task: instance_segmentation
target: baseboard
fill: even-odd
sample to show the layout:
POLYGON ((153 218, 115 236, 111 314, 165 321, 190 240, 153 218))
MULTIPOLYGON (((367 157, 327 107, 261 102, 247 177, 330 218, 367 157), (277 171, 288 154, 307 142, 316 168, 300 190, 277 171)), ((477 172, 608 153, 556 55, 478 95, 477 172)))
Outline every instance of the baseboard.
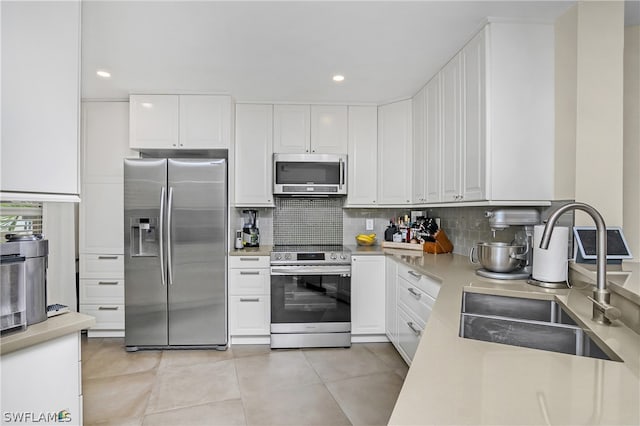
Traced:
POLYGON ((372 343, 389 342, 389 340, 385 334, 374 334, 370 335, 351 335, 351 343, 372 343))
POLYGON ((125 338, 125 330, 93 330, 89 329, 87 332, 87 338, 125 338))
POLYGON ((265 344, 270 345, 270 336, 231 336, 230 341, 230 345, 239 345, 260 344, 265 344))

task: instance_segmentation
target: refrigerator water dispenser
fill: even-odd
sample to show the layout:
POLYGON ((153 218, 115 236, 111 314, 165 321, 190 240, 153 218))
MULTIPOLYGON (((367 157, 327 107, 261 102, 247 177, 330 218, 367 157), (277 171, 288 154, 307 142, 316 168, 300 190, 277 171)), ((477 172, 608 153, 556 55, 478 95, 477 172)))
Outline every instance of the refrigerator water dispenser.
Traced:
POLYGON ((130 231, 131 256, 136 257, 157 257, 159 253, 158 235, 157 234, 158 230, 157 226, 158 222, 158 217, 135 217, 130 219, 131 220, 130 231))

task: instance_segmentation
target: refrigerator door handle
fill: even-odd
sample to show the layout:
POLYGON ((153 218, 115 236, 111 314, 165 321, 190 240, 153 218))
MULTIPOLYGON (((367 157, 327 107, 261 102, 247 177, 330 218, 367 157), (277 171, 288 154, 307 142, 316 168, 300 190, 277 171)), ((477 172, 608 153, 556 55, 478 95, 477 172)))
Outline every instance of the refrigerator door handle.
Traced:
POLYGON ((159 253, 161 273, 161 281, 163 286, 167 285, 166 284, 165 276, 164 253, 164 222, 165 198, 165 187, 163 186, 161 190, 160 202, 159 225, 159 253))
POLYGON ((172 235, 171 231, 172 227, 172 220, 173 198, 173 187, 169 187, 168 197, 167 214, 167 255, 168 281, 171 286, 173 283, 172 252, 172 235))

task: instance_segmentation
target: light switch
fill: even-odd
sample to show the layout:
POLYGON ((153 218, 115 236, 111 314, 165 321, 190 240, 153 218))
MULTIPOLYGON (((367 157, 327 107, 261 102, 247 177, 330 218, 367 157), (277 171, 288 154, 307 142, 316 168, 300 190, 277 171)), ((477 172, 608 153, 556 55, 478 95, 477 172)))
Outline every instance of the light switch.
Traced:
POLYGON ((372 219, 366 219, 366 230, 373 230, 374 228, 374 220, 372 219))

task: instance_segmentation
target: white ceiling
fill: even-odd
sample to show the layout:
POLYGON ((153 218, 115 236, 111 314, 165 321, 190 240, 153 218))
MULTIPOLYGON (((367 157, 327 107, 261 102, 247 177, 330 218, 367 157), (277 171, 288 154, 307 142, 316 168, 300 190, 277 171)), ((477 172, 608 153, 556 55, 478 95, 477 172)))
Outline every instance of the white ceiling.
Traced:
POLYGON ((552 22, 572 5, 574 1, 481 1, 295 2, 135 1, 84 1, 83 5, 82 38, 82 98, 125 98, 131 93, 149 92, 162 93, 222 92, 231 94, 239 101, 294 101, 350 103, 379 103, 411 96, 479 29, 486 17, 503 17, 552 22), (96 76, 96 69, 107 69, 113 77, 107 81, 96 76), (344 74, 346 80, 338 85, 330 78, 334 73, 344 74))

